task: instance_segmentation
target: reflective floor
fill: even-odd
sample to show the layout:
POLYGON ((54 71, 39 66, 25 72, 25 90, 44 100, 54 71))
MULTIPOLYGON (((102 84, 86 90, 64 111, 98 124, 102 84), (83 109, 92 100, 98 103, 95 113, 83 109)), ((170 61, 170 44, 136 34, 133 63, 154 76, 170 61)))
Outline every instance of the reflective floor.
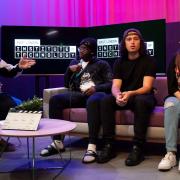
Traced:
MULTIPOLYGON (((140 165, 133 167, 126 167, 124 162, 128 154, 129 150, 131 146, 131 142, 123 142, 117 141, 116 144, 118 154, 116 158, 105 164, 99 164, 95 163, 89 164, 82 164, 81 159, 85 151, 88 142, 87 139, 82 139, 75 137, 71 137, 72 141, 72 147, 71 145, 72 155, 71 153, 72 159, 70 163, 60 175, 56 177, 60 170, 36 170, 36 179, 43 180, 59 179, 62 180, 101 180, 99 179, 108 180, 176 180, 180 178, 180 172, 178 172, 177 167, 168 172, 159 172, 157 169, 158 164, 165 152, 164 144, 152 144, 148 143, 146 146, 146 159, 140 165)), ((0 160, 0 171, 7 171, 16 170, 20 168, 24 168, 24 166, 28 165, 27 156, 27 152, 26 139, 21 138, 21 143, 15 138, 11 138, 9 142, 16 144, 17 148, 16 152, 4 153, 0 160)), ((36 138, 36 158, 37 162, 41 161, 41 167, 45 168, 49 167, 53 160, 53 162, 59 163, 58 157, 55 155, 49 158, 43 158, 39 156, 40 150, 51 142, 51 139, 48 137, 44 137, 40 138, 36 138)), ((4 173, 0 173, 0 179, 13 180, 28 180, 32 179, 31 172, 32 171, 26 170, 22 171, 4 173)), ((62 154, 65 159, 69 158, 69 149, 70 147, 68 137, 65 141, 67 147, 66 152, 62 154)))

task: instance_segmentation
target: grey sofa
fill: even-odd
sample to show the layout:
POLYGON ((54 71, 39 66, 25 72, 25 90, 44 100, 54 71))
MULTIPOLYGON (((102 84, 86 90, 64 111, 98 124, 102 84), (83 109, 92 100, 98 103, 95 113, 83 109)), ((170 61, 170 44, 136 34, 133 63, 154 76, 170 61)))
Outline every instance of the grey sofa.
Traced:
MULTIPOLYGON (((147 137, 147 141, 154 142, 160 142, 158 143, 164 142, 164 111, 163 109, 164 99, 167 94, 167 78, 165 77, 157 77, 155 81, 154 86, 156 88, 156 92, 155 94, 157 101, 157 105, 154 110, 151 117, 148 129, 147 137)), ((133 128, 133 114, 134 113, 129 110, 123 110, 119 111, 116 111, 116 135, 117 139, 129 140, 133 138, 134 133, 133 128)), ((70 109, 65 109, 63 112, 63 119, 75 122, 77 123, 77 126, 72 133, 75 135, 87 136, 88 134, 87 113, 85 108, 72 108, 70 109)), ((48 113, 49 107, 49 101, 50 97, 56 94, 61 93, 67 91, 67 89, 63 87, 59 87, 61 88, 44 89, 43 96, 43 103, 44 117, 49 117, 48 113)))

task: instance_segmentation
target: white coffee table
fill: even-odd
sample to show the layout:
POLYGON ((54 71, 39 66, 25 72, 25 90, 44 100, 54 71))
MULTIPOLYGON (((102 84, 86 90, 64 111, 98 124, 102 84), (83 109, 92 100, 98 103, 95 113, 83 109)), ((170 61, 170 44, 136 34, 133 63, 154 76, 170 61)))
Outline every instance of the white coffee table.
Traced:
MULTIPOLYGON (((69 134, 69 132, 73 130, 76 126, 76 123, 68 121, 56 119, 42 118, 38 127, 38 130, 36 131, 31 131, 13 130, 2 130, 0 125, 0 136, 3 136, 8 137, 7 140, 8 141, 10 137, 16 137, 27 138, 27 140, 30 138, 32 138, 32 179, 34 180, 35 178, 35 138, 38 137, 48 136, 52 136, 60 134, 69 134)), ((28 157, 29 160, 29 141, 27 141, 28 157)), ((60 168, 65 168, 67 164, 62 167, 60 168)), ((62 159, 61 153, 59 152, 61 159, 62 159)), ((1 154, 2 156, 2 151, 1 154)))

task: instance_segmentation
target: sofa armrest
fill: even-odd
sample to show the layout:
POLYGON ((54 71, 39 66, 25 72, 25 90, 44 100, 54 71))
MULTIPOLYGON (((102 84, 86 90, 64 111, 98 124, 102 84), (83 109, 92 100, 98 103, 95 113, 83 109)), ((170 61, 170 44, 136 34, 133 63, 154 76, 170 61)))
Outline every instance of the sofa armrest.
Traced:
POLYGON ((68 88, 62 87, 58 87, 60 88, 52 88, 44 89, 43 92, 43 117, 48 118, 49 116, 49 101, 52 96, 63 93, 68 91, 68 88))

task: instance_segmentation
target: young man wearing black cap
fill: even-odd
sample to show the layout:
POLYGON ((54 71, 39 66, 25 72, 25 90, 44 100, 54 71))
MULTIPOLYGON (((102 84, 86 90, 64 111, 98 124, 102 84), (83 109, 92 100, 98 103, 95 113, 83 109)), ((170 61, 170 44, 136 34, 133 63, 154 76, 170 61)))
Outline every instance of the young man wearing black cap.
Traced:
MULTIPOLYGON (((131 152, 125 162, 126 166, 134 166, 138 164, 144 160, 143 152, 143 148, 146 138, 146 134, 150 116, 154 108, 156 101, 153 92, 153 84, 156 74, 156 65, 154 59, 146 54, 145 45, 141 33, 136 29, 127 29, 124 33, 120 48, 121 58, 117 60, 114 65, 114 72, 112 88, 112 94, 104 98, 101 102, 101 116, 102 124, 107 121, 112 121, 112 126, 106 128, 109 128, 109 137, 105 137, 107 140, 112 141, 115 133, 115 110, 131 109, 134 113, 134 130, 133 147, 131 152)), ((103 163, 108 161, 112 158, 111 151, 107 151, 107 146, 100 153, 96 160, 100 163, 103 163)))
MULTIPOLYGON (((96 40, 93 38, 85 38, 80 42, 79 53, 79 57, 72 61, 69 66, 64 76, 65 87, 66 87, 72 90, 62 94, 56 95, 51 98, 49 104, 49 118, 60 119, 62 118, 62 113, 63 109, 71 107, 76 108, 87 107, 87 116, 89 128, 89 133, 90 135, 95 132, 98 131, 95 127, 99 128, 99 119, 96 110, 98 111, 99 107, 99 103, 100 99, 106 95, 106 93, 110 93, 112 82, 112 74, 111 69, 108 63, 96 58, 97 44, 96 40)), ((46 148, 41 151, 40 156, 49 156, 58 153, 57 147, 62 153, 65 149, 62 140, 63 140, 62 136, 58 135, 53 137, 53 142, 46 148)))

